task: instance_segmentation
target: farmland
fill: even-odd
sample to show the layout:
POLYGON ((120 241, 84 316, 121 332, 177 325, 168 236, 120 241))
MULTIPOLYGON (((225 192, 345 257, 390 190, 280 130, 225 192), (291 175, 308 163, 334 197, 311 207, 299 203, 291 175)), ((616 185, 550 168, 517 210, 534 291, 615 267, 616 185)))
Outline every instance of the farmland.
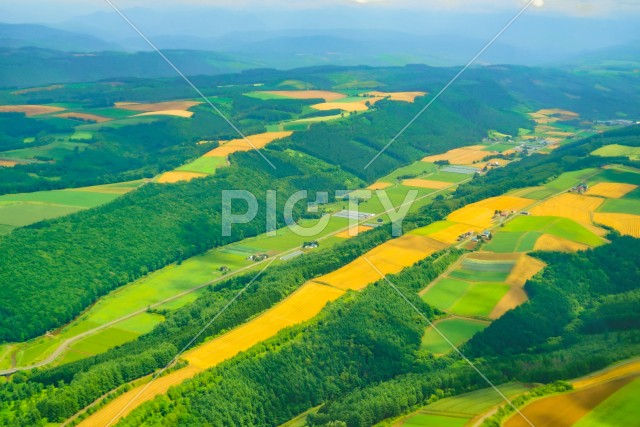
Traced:
POLYGON ((453 345, 458 346, 469 340, 472 336, 486 327, 488 323, 483 321, 452 317, 437 322, 433 325, 436 327, 428 327, 422 339, 421 349, 428 351, 436 355, 442 355, 452 351, 450 341, 453 345), (445 340, 442 335, 447 338, 445 340), (440 332, 438 333, 435 328, 440 332))
POLYGON ((617 144, 611 144, 598 149, 591 153, 591 154, 595 156, 606 157, 627 157, 633 160, 637 160, 640 156, 640 147, 633 147, 625 146, 617 144))
MULTIPOLYGON (((399 419, 392 425, 399 427, 464 427, 488 410, 501 404, 504 400, 495 390, 488 388, 452 397, 444 398, 432 403, 409 415, 399 419)), ((517 383, 510 383, 497 386, 499 390, 508 398, 512 398, 531 389, 528 385, 517 383)))
POLYGON ((487 228, 495 224, 496 211, 518 211, 525 208, 534 202, 530 199, 520 198, 509 196, 502 196, 486 199, 466 206, 450 214, 447 219, 450 221, 464 224, 476 227, 487 228))

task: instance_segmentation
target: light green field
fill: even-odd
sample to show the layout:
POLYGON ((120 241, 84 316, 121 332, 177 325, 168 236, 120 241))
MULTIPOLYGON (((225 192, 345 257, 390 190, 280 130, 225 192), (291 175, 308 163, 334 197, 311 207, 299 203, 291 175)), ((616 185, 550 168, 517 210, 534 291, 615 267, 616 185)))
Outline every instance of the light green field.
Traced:
POLYGON ((30 193, 11 194, 0 196, 0 202, 6 201, 11 202, 28 202, 41 203, 70 206, 84 208, 89 208, 98 206, 109 202, 116 198, 117 194, 104 193, 89 191, 67 190, 54 190, 50 191, 45 191, 30 193))
POLYGON ((593 155, 603 157, 627 157, 633 160, 637 160, 640 156, 640 147, 634 147, 615 144, 604 146, 596 150, 591 153, 593 155))
POLYGON ((93 137, 93 133, 86 131, 77 131, 68 138, 72 141, 78 141, 91 140, 93 137))
POLYGON ((599 207, 598 212, 615 213, 624 213, 631 214, 640 215, 640 200, 628 199, 622 198, 624 199, 608 199, 599 207))
POLYGON ((103 190, 109 192, 103 192, 64 190, 57 190, 29 193, 13 194, 0 196, 0 224, 13 227, 20 227, 44 220, 51 219, 71 214, 83 209, 95 207, 109 202, 120 196, 114 187, 103 190))
POLYGON ((255 92, 250 92, 243 94, 246 96, 262 100, 274 100, 293 99, 288 97, 281 95, 263 92, 253 91, 255 92))
POLYGON ((488 146, 483 149, 485 151, 496 151, 501 153, 508 150, 512 149, 517 146, 517 144, 501 143, 495 143, 488 146))
MULTIPOLYGON (((456 396, 441 399, 420 409, 417 413, 406 418, 396 425, 404 427, 410 426, 433 427, 457 427, 466 425, 468 421, 476 416, 487 412, 492 408, 504 403, 503 398, 492 387, 456 396)), ((528 386, 518 383, 509 383, 497 386, 501 393, 508 398, 512 398, 530 389, 528 386)))
POLYGON ((640 378, 638 378, 623 387, 598 405, 584 417, 577 422, 573 427, 629 426, 638 425, 638 408, 640 404, 640 378))
POLYGON ((552 217, 519 216, 505 226, 501 231, 516 232, 528 232, 533 231, 551 234, 566 239, 592 246, 598 246, 604 244, 604 240, 576 222, 566 218, 552 217))
POLYGON ((431 224, 427 226, 416 229, 411 231, 410 234, 420 235, 427 236, 434 233, 444 230, 455 224, 454 222, 444 220, 442 221, 438 221, 431 224))
POLYGON ((194 172, 199 173, 214 174, 217 168, 227 165, 227 159, 223 157, 200 157, 192 162, 179 167, 175 170, 181 171, 194 172))
POLYGON ((313 408, 308 410, 287 422, 278 427, 306 427, 306 420, 309 414, 313 414, 317 413, 320 408, 320 406, 313 408))
MULTIPOLYGON (((320 236, 302 236, 297 234, 286 226, 276 231, 276 236, 271 237, 264 235, 246 239, 239 243, 227 246, 230 251, 236 251, 239 253, 246 253, 246 256, 261 252, 284 251, 297 246, 301 246, 306 241, 313 240, 320 236)), ((324 235, 344 228, 349 225, 348 219, 331 216, 327 226, 320 235, 324 235)), ((300 226, 306 228, 311 227, 319 223, 319 220, 299 220, 300 226)))
POLYGON ((0 204, 0 224, 11 227, 20 227, 28 225, 47 219, 51 219, 77 212, 82 209, 78 207, 54 205, 48 204, 21 202, 0 204))
MULTIPOLYGON (((477 321, 473 320, 456 318, 442 320, 435 325, 438 330, 452 343, 457 347, 467 341, 474 335, 488 326, 488 322, 477 321)), ((452 349, 451 345, 433 328, 428 327, 425 332, 422 339, 421 348, 437 355, 449 353, 452 349)))
MULTIPOLYGON (((415 188, 401 185, 397 185, 380 191, 387 195, 392 205, 396 208, 403 204, 409 191, 417 191, 416 199, 436 192, 437 190, 422 188, 415 188)), ((386 210, 376 191, 371 191, 371 198, 359 204, 359 208, 360 212, 364 212, 377 214, 386 211, 386 210)), ((426 198, 422 200, 414 203, 410 206, 410 212, 413 212, 431 201, 431 198, 426 198)), ((348 209, 348 204, 346 201, 338 204, 342 209, 348 209)))
POLYGON ((471 286, 469 282, 455 279, 443 278, 432 285, 422 297, 423 300, 428 304, 441 310, 447 310, 463 297, 471 286))
POLYGON ((501 283, 491 283, 479 282, 477 283, 472 283, 470 287, 461 299, 456 302, 449 310, 451 313, 463 316, 472 317, 478 316, 483 317, 488 317, 498 303, 510 289, 509 285, 501 283))
POLYGON ((523 194, 522 197, 537 200, 542 200, 552 196, 556 194, 558 192, 555 190, 546 188, 544 189, 540 189, 532 190, 531 192, 523 194))
POLYGON ((11 232, 16 227, 8 225, 0 224, 0 235, 7 234, 11 232))
POLYGON ((420 176, 437 172, 436 164, 418 161, 407 166, 397 169, 388 175, 380 179, 382 181, 396 184, 399 177, 404 177, 405 179, 409 177, 414 178, 420 176))
POLYGON ((63 141, 56 141, 46 145, 38 147, 24 148, 8 151, 2 153, 3 157, 18 159, 32 159, 36 157, 44 157, 51 158, 55 160, 60 160, 73 153, 76 149, 83 150, 89 145, 81 142, 70 142, 66 136, 63 141))
POLYGON ((112 327, 99 332, 73 344, 60 361, 61 364, 67 363, 87 357, 102 353, 110 349, 135 339, 142 334, 150 332, 153 328, 163 320, 163 316, 152 314, 144 313, 119 323, 112 327))
POLYGON ((504 253, 527 252, 532 251, 537 240, 543 233, 534 231, 530 232, 510 232, 500 230, 498 233, 494 234, 492 240, 484 246, 484 250, 497 253, 504 253))
POLYGON ((545 185, 548 189, 553 190, 556 192, 567 190, 584 180, 589 179, 594 175, 603 173, 599 169, 593 168, 576 171, 568 172, 563 174, 558 177, 545 185))

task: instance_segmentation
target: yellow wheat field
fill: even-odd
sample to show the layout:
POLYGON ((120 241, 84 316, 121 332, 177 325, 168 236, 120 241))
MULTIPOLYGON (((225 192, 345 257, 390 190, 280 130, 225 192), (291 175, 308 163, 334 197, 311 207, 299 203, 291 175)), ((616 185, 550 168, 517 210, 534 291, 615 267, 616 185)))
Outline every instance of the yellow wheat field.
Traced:
POLYGON ((632 360, 634 361, 625 362, 618 365, 580 378, 572 381, 571 382, 575 389, 579 389, 615 379, 640 374, 640 360, 632 360))
POLYGON ((457 238, 462 234, 469 232, 477 233, 482 231, 482 227, 475 227, 467 224, 457 223, 441 231, 437 231, 428 235, 431 238, 440 242, 448 244, 453 244, 457 242, 457 238))
POLYGON ((130 413, 141 404, 167 392, 169 388, 195 376, 197 374, 202 371, 200 368, 188 366, 156 379, 148 387, 146 383, 136 387, 119 396, 77 425, 81 427, 103 427, 116 424, 116 421, 130 413))
POLYGON ((622 234, 631 236, 636 238, 640 238, 640 216, 629 214, 605 213, 599 213, 597 211, 594 215, 594 222, 606 225, 613 228, 622 234))
POLYGON ((18 162, 6 160, 0 160, 0 167, 14 167, 17 163, 18 162))
POLYGON ((160 183, 174 183, 184 181, 189 181, 193 179, 208 176, 207 174, 191 172, 173 171, 169 172, 163 173, 160 177, 157 182, 160 183))
POLYGON ((451 213, 447 219, 450 221, 469 225, 482 228, 490 227, 494 223, 493 219, 496 210, 503 211, 518 211, 525 208, 534 202, 533 200, 518 197, 508 196, 500 196, 483 200, 466 206, 451 213))
POLYGON ((43 87, 29 88, 11 92, 12 95, 21 95, 29 93, 45 91, 50 91, 62 88, 65 86, 58 84, 54 85, 43 87))
POLYGON ((317 282, 329 284, 340 289, 360 290, 369 284, 382 279, 380 275, 365 259, 369 260, 382 274, 394 274, 406 267, 410 266, 434 253, 447 247, 446 244, 427 237, 408 234, 386 242, 370 251, 343 267, 333 272, 315 279, 317 282))
POLYGON ((10 112, 14 112, 25 113, 26 116, 32 116, 55 113, 60 112, 65 110, 64 108, 42 105, 5 105, 0 107, 0 113, 10 112))
POLYGON ((416 91, 412 92, 386 92, 374 91, 367 94, 375 97, 380 97, 382 98, 389 97, 390 100, 395 101, 399 101, 408 102, 412 103, 415 102, 415 98, 426 95, 428 93, 416 91))
POLYGON ((147 112, 152 112, 172 110, 181 110, 183 111, 202 103, 198 101, 167 101, 169 102, 147 103, 121 102, 114 103, 116 108, 134 111, 147 112))
POLYGON ((318 90, 291 90, 289 91, 260 91, 260 93, 265 93, 295 99, 323 99, 326 101, 335 101, 347 97, 347 95, 341 93, 328 91, 318 90))
POLYGON ((450 187, 454 185, 454 184, 446 182, 429 180, 423 179, 406 179, 402 181, 403 185, 421 188, 434 189, 445 189, 450 187))
POLYGON ((82 113, 70 112, 68 113, 57 114, 56 117, 67 118, 72 119, 89 120, 94 121, 99 123, 109 121, 113 119, 107 117, 86 113, 82 113))
POLYGON ((513 286, 524 286, 525 282, 530 279, 536 274, 543 269, 547 265, 541 261, 524 254, 520 254, 511 272, 507 278, 506 283, 513 286))
POLYGON ((205 369, 212 367, 234 356, 240 352, 248 349, 254 345, 276 335, 282 329, 308 320, 317 315, 328 302, 336 300, 345 293, 342 290, 312 282, 308 282, 287 298, 261 315, 221 336, 203 344, 182 356, 190 365, 205 369))
POLYGON ((515 308, 524 303, 528 300, 528 296, 522 287, 514 286, 509 289, 509 290, 497 304, 489 314, 489 319, 498 319, 508 311, 515 308))
POLYGON ((577 222, 588 225, 592 223, 592 217, 593 213, 605 200, 601 198, 569 193, 564 193, 545 201, 531 209, 531 214, 539 216, 552 216, 568 218, 577 222))
POLYGON ((587 195, 600 196, 611 198, 620 198, 624 196, 638 187, 635 185, 623 183, 597 183, 586 192, 587 195))
POLYGON ((347 230, 345 230, 336 234, 335 237, 344 238, 349 238, 354 237, 358 235, 363 232, 365 232, 372 229, 373 227, 365 225, 358 225, 356 226, 351 228, 347 230))
POLYGON ((544 234, 537 239, 534 246, 534 250, 539 251, 571 252, 575 252, 589 248, 589 246, 549 234, 544 234))
POLYGON ((114 418, 118 419, 127 415, 141 404, 167 392, 169 388, 193 377, 201 371, 215 366, 227 360, 261 342, 274 336, 284 328, 309 320, 319 313, 326 304, 339 298, 345 291, 314 283, 308 282, 287 298, 261 315, 221 336, 207 342, 186 353, 183 357, 190 365, 152 381, 150 387, 145 384, 134 388, 110 402, 80 424, 84 427, 100 427, 108 425, 114 418))
POLYGON ((367 187, 368 190, 382 190, 392 186, 393 184, 385 182, 379 181, 367 187))
POLYGON ((292 131, 285 131, 281 132, 269 132, 247 136, 248 141, 241 138, 229 141, 205 154, 204 157, 225 157, 233 153, 241 151, 249 151, 255 148, 259 149, 264 147, 268 144, 277 139, 283 138, 291 135, 292 131))
POLYGON ((156 110, 158 111, 153 111, 141 113, 134 116, 134 117, 149 116, 161 115, 166 116, 170 116, 186 118, 190 118, 193 116, 194 112, 189 111, 185 110, 156 110))
POLYGON ((374 103, 379 99, 373 98, 363 98, 362 102, 330 102, 315 104, 311 106, 312 108, 323 111, 339 109, 347 112, 351 112, 355 111, 359 112, 368 110, 369 107, 365 104, 368 100, 370 104, 374 103))
POLYGON ((462 165, 473 164, 473 162, 479 161, 490 154, 489 152, 483 150, 485 147, 481 145, 475 145, 451 150, 443 154, 425 157, 421 160, 424 162, 432 162, 446 160, 453 164, 462 165))

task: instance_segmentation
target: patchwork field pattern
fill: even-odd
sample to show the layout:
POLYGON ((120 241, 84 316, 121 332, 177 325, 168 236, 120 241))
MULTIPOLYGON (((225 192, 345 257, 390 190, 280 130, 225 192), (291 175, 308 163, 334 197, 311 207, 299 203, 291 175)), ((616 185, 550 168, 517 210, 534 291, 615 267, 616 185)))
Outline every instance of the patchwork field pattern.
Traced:
MULTIPOLYGON (((504 398, 492 388, 488 388, 438 400, 407 416, 401 418, 398 422, 393 424, 394 427, 461 427, 473 425, 475 420, 488 411, 504 402, 504 398)), ((518 383, 510 383, 496 386, 503 395, 510 399, 529 390, 530 386, 518 383)))
POLYGON ((588 226, 592 225, 592 218, 593 214, 605 200, 598 197, 593 197, 569 193, 564 193, 545 201, 531 209, 531 214, 538 216, 551 216, 562 217, 570 219, 588 226))
POLYGON ((575 252, 587 249, 590 246, 549 234, 544 234, 536 240, 533 250, 565 252, 575 252))
POLYGON ((308 320, 316 316, 328 302, 333 301, 343 295, 345 291, 314 283, 307 283, 280 303, 254 319, 227 333, 211 340, 184 354, 183 358, 189 362, 189 366, 178 370, 159 378, 148 387, 143 385, 136 387, 113 400, 83 422, 79 426, 105 426, 115 418, 124 417, 142 403, 167 392, 170 387, 193 377, 203 370, 213 367, 262 341, 274 336, 282 329, 308 320))
POLYGON ((496 210, 503 211, 518 211, 525 208, 534 202, 528 199, 510 196, 500 196, 482 200, 459 209, 449 215, 447 220, 482 228, 488 228, 494 224, 494 217, 496 210))

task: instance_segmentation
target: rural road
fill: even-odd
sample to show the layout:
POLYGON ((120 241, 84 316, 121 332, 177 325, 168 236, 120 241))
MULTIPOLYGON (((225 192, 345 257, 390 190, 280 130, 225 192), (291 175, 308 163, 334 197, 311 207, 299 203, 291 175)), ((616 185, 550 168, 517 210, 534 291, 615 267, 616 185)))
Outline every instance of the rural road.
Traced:
MULTIPOLYGON (((14 367, 0 371, 0 376, 6 376, 11 375, 19 371, 28 370, 45 366, 53 362, 58 358, 75 343, 89 336, 136 316, 147 312, 148 308, 155 308, 162 305, 197 291, 201 289, 257 267, 271 258, 267 259, 239 269, 228 274, 186 290, 161 301, 151 304, 147 307, 137 310, 126 315, 108 322, 63 341, 49 356, 41 361, 28 366, 14 367)), ((412 203, 432 196, 463 184, 471 180, 471 178, 461 182, 421 197, 416 198, 412 203)), ((406 205, 408 203, 404 203, 395 208, 390 209, 358 222, 358 224, 369 222, 373 219, 377 218, 406 205)), ((324 240, 341 232, 348 230, 351 226, 347 226, 318 238, 317 240, 324 240)), ((297 245, 296 247, 281 252, 273 256, 281 257, 300 249, 297 245)))

